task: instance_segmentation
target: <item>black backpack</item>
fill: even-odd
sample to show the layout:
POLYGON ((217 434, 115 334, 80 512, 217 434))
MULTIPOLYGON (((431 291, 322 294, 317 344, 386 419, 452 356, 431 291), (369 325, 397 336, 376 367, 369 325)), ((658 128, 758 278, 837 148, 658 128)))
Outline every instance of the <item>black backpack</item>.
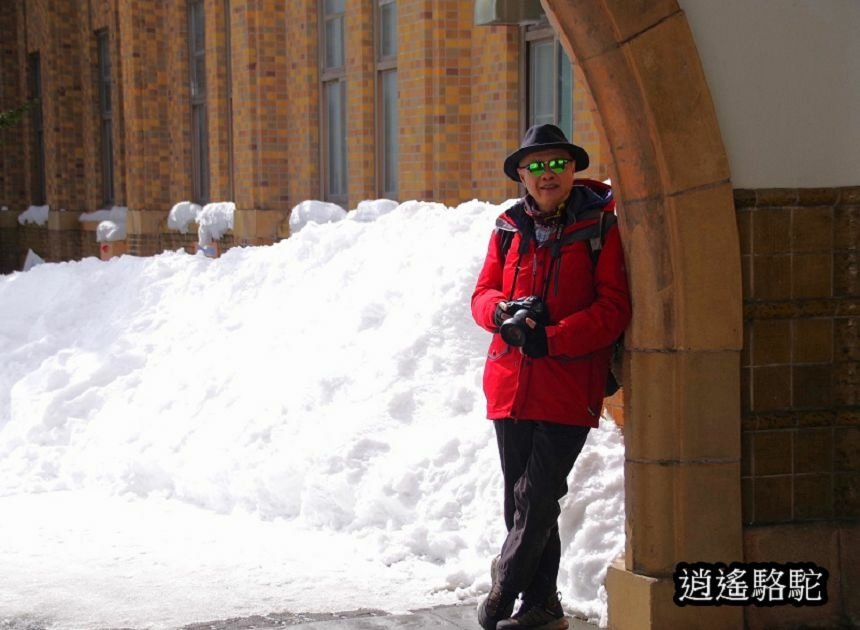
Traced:
MULTIPOLYGON (((574 242, 580 240, 586 240, 590 251, 592 263, 595 269, 602 250, 606 233, 612 226, 617 224, 617 215, 595 208, 578 216, 579 220, 583 220, 597 217, 598 221, 593 225, 571 234, 565 242, 574 242)), ((624 332, 612 345, 612 350, 604 395, 606 397, 613 396, 623 385, 622 372, 624 345, 624 332)), ((505 261, 512 242, 515 231, 500 229, 500 260, 505 261)), ((560 255, 560 245, 553 252, 554 257, 560 255)), ((526 242, 523 246, 521 253, 525 251, 526 242)))

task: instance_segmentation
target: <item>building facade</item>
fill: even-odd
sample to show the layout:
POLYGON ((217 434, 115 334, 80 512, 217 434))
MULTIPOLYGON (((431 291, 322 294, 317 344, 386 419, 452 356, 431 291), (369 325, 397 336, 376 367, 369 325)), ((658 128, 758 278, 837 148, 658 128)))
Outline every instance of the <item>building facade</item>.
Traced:
POLYGON ((222 239, 221 247, 270 243, 286 236, 289 209, 305 199, 322 199, 353 209, 363 199, 436 200, 452 206, 474 198, 498 202, 520 193, 501 173, 501 164, 531 122, 556 122, 589 150, 593 162, 585 176, 608 178, 609 165, 594 104, 577 66, 569 60, 544 16, 512 24, 476 25, 473 0, 299 0, 290 2, 233 0, 142 1, 1 0, 0 29, 9 34, 0 59, 0 110, 11 109, 30 99, 40 99, 21 125, 4 132, 6 149, 0 160, 0 205, 4 206, 3 272, 17 269, 29 249, 50 261, 97 254, 93 225, 80 225, 79 215, 114 206, 127 207, 128 252, 145 256, 179 246, 193 247, 195 236, 170 232, 165 217, 175 203, 235 202, 234 229, 222 239), (18 224, 13 217, 30 206, 49 206, 48 222, 18 224))

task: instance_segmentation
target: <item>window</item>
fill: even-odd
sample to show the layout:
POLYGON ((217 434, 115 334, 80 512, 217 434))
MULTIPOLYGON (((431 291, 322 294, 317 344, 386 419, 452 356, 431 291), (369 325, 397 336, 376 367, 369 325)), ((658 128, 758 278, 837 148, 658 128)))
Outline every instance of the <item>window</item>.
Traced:
POLYGON ((208 129, 206 111, 205 43, 203 0, 191 0, 188 5, 189 63, 191 101, 192 201, 204 205, 209 200, 208 135, 208 129))
POLYGON ((573 122, 572 96, 573 92, 572 69, 568 56, 551 30, 546 25, 526 30, 525 36, 526 54, 526 78, 528 110, 527 117, 527 126, 549 123, 555 124, 563 130, 568 138, 572 138, 573 122))
POLYGON ((28 57, 29 83, 30 99, 39 99, 32 111, 33 149, 32 194, 32 204, 37 205, 45 205, 46 199, 45 154, 42 103, 41 66, 39 53, 31 53, 28 57))
POLYGON ((398 175, 399 141, 398 136, 398 99, 397 62, 397 21, 396 4, 394 0, 378 0, 376 15, 377 103, 377 156, 378 188, 384 198, 397 199, 399 186, 398 175))
POLYGON ((322 131, 323 195, 326 200, 342 204, 347 202, 346 88, 345 75, 344 24, 345 0, 322 0, 321 50, 322 110, 322 131))
POLYGON ((110 59, 109 39, 107 30, 96 31, 98 64, 98 83, 101 149, 102 183, 102 200, 106 207, 114 204, 112 125, 112 115, 111 92, 112 87, 110 59))

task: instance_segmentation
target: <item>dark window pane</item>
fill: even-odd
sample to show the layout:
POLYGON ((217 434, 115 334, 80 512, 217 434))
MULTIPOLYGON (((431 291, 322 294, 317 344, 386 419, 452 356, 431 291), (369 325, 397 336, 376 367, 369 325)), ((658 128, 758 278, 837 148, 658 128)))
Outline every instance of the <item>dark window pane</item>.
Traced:
POLYGON ((325 0, 325 14, 329 15, 337 13, 343 13, 345 10, 345 0, 325 0))
POLYGON ((334 81, 325 84, 327 136, 327 179, 328 195, 333 196, 345 196, 347 192, 345 118, 345 83, 341 81, 334 81))
POLYGON ((204 15, 203 1, 195 0, 189 4, 188 20, 189 52, 189 75, 191 91, 192 136, 191 157, 192 185, 192 201, 203 204, 209 201, 208 129, 206 103, 204 15))
POLYGON ((44 142, 42 107, 41 98, 42 94, 40 53, 31 53, 28 60, 30 91, 31 98, 41 99, 32 110, 33 146, 33 158, 32 203, 36 205, 42 205, 46 203, 45 149, 44 142))
POLYGON ((396 4, 391 2, 380 6, 380 57, 383 58, 395 57, 397 53, 397 27, 396 4))
POLYGON ((398 101, 397 70, 382 72, 382 96, 381 100, 382 106, 383 160, 383 192, 395 198, 398 191, 398 163, 399 159, 398 124, 398 101))
POLYGON ((343 21, 343 17, 327 20, 325 26, 326 31, 325 36, 325 47, 326 51, 325 58, 325 69, 342 68, 344 64, 343 21))
POLYGON ((192 2, 189 7, 190 17, 190 37, 191 49, 193 53, 202 52, 205 46, 204 33, 204 23, 203 2, 192 2))
POLYGON ((99 87, 100 107, 102 116, 109 115, 111 111, 111 73, 108 38, 107 32, 103 30, 98 32, 98 53, 99 75, 99 87))
POLYGON ((555 123, 554 96, 556 82, 554 77, 555 69, 553 55, 553 42, 549 40, 530 43, 530 87, 529 91, 530 101, 530 125, 550 123, 555 123))

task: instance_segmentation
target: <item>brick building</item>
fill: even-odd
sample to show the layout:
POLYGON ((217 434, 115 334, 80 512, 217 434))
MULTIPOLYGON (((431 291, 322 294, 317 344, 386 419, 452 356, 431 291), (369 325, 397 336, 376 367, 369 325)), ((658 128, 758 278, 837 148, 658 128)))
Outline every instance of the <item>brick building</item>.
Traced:
POLYGON ((435 200, 451 205, 475 198, 499 202, 519 193, 501 172, 501 164, 531 121, 556 121, 590 151, 593 163, 585 176, 608 177, 608 161, 593 103, 577 66, 571 63, 540 9, 521 23, 476 25, 474 0, 298 0, 289 2, 233 0, 133 1, 1 0, 0 29, 6 34, 0 60, 0 110, 8 110, 35 96, 41 100, 21 126, 6 131, 0 165, 0 225, 3 271, 18 269, 28 248, 50 261, 96 254, 94 224, 80 224, 79 214, 117 205, 128 208, 128 251, 142 256, 183 245, 192 248, 196 237, 169 230, 165 219, 176 202, 235 201, 234 227, 220 245, 270 243, 287 235, 288 210, 305 199, 325 199, 353 209, 362 199, 435 200), (18 226, 16 215, 30 206, 50 206, 48 222, 18 226))

